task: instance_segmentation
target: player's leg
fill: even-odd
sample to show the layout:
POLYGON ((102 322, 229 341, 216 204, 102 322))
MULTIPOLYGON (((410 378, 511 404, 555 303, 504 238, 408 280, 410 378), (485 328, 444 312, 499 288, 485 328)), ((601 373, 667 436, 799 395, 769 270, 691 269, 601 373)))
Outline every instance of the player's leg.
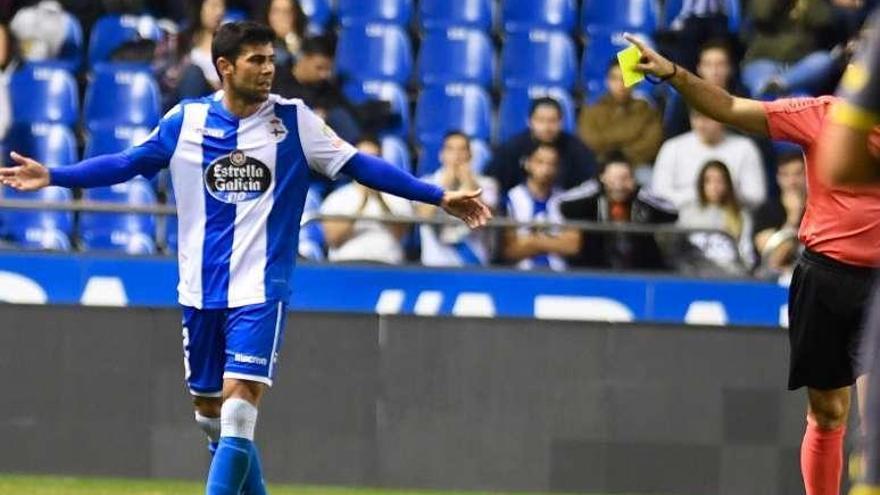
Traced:
POLYGON ((862 356, 860 356, 861 370, 867 373, 867 379, 862 381, 858 384, 864 391, 858 395, 860 399, 864 398, 862 427, 864 437, 863 444, 863 466, 860 483, 853 488, 850 495, 880 495, 880 285, 876 285, 869 314, 866 322, 862 356))
POLYGON ((828 390, 808 389, 808 403, 807 426, 801 448, 801 466, 808 495, 839 495, 843 461, 843 445, 850 405, 850 387, 828 390))
POLYGON ((208 495, 238 495, 237 488, 247 495, 261 495, 266 493, 262 475, 260 457, 254 442, 254 434, 258 413, 259 402, 265 389, 272 384, 278 350, 282 343, 286 309, 283 303, 276 302, 231 309, 228 312, 226 327, 226 357, 223 393, 224 400, 221 410, 221 437, 209 475, 208 495))
POLYGON ((195 420, 200 429, 206 434, 209 443, 208 448, 213 454, 220 436, 220 416, 222 400, 222 376, 225 359, 225 338, 223 328, 225 318, 221 310, 199 310, 192 308, 184 308, 182 326, 185 376, 193 400, 195 420))
POLYGON ((861 333, 863 317, 871 282, 871 272, 837 262, 807 250, 798 262, 792 279, 789 302, 791 358, 789 380, 789 389, 808 387, 807 424, 801 450, 801 467, 807 495, 838 495, 843 463, 843 442, 850 405, 850 388, 855 383, 859 337, 861 333))

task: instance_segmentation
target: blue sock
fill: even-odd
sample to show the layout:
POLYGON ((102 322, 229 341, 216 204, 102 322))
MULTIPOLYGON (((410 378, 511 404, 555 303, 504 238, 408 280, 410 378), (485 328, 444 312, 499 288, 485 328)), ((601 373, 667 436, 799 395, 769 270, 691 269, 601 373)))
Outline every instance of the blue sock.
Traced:
POLYGON ((219 444, 213 458, 209 472, 206 490, 206 495, 239 495, 248 472, 253 449, 253 442, 245 438, 231 437, 221 437, 219 444))
POLYGON ((242 495, 267 495, 266 487, 264 483, 260 459, 259 452, 255 445, 252 444, 250 463, 250 467, 246 477, 241 491, 242 495))

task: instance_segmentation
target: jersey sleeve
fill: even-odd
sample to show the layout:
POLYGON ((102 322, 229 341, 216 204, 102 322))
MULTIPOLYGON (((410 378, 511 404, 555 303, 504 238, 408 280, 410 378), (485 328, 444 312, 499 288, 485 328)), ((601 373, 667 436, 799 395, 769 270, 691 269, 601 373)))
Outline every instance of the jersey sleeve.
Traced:
POLYGON ((310 168, 332 179, 336 177, 340 170, 350 158, 354 156, 357 150, 353 146, 342 139, 319 117, 303 103, 297 106, 297 123, 302 149, 310 168))
POLYGON ((771 139, 790 142, 798 144, 805 148, 809 148, 814 145, 822 128, 822 124, 831 104, 835 101, 835 97, 820 97, 818 98, 786 98, 763 103, 767 119, 771 139))
POLYGON ((847 69, 836 94, 844 100, 840 105, 836 106, 833 114, 834 122, 858 129, 867 130, 880 123, 880 30, 880 9, 876 9, 867 23, 867 28, 862 31, 867 33, 867 38, 847 69))
POLYGON ((168 165, 176 147, 182 126, 184 113, 182 105, 178 104, 166 113, 149 135, 142 142, 123 152, 133 163, 137 168, 143 171, 143 175, 150 178, 168 165))

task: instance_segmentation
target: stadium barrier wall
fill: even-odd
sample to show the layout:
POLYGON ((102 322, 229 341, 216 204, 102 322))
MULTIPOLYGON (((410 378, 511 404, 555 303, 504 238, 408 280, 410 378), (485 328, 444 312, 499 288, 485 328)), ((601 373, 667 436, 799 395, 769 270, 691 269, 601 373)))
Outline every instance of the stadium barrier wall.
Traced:
MULTIPOLYGON (((268 479, 275 482, 415 488, 705 495, 773 495, 802 494, 797 457, 804 424, 804 394, 785 392, 787 351, 784 330, 524 320, 296 313, 289 318, 275 385, 261 409, 258 432, 268 479)), ((0 422, 0 471, 11 472, 202 479, 209 461, 204 439, 195 425, 184 385, 179 312, 169 309, 2 305, 0 309, 0 372, 4 385, 0 422)))
MULTIPOLYGON (((775 283, 738 279, 723 280, 608 272, 573 271, 564 273, 502 269, 473 270, 365 265, 300 263, 293 276, 294 290, 290 306, 295 310, 389 314, 415 314, 423 316, 456 316, 511 317, 568 320, 623 321, 787 327, 787 289, 775 283)), ((159 306, 176 307, 177 262, 171 257, 133 257, 0 251, 0 302, 43 304, 80 304, 94 306, 159 306)))

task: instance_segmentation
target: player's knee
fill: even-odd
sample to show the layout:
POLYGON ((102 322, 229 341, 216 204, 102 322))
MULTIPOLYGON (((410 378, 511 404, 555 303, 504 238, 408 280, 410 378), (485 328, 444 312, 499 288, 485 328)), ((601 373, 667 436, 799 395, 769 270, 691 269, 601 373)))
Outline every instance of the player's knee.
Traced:
POLYGON ((202 416, 212 418, 219 418, 221 414, 221 409, 222 403, 221 398, 193 396, 193 403, 195 411, 202 416))
POLYGON ((221 436, 226 437, 235 437, 253 440, 258 412, 256 406, 241 398, 234 397, 224 401, 221 410, 221 436))
POLYGON ((848 417, 850 401, 848 393, 827 392, 823 393, 810 393, 810 415, 819 427, 825 429, 834 429, 846 423, 848 417))

